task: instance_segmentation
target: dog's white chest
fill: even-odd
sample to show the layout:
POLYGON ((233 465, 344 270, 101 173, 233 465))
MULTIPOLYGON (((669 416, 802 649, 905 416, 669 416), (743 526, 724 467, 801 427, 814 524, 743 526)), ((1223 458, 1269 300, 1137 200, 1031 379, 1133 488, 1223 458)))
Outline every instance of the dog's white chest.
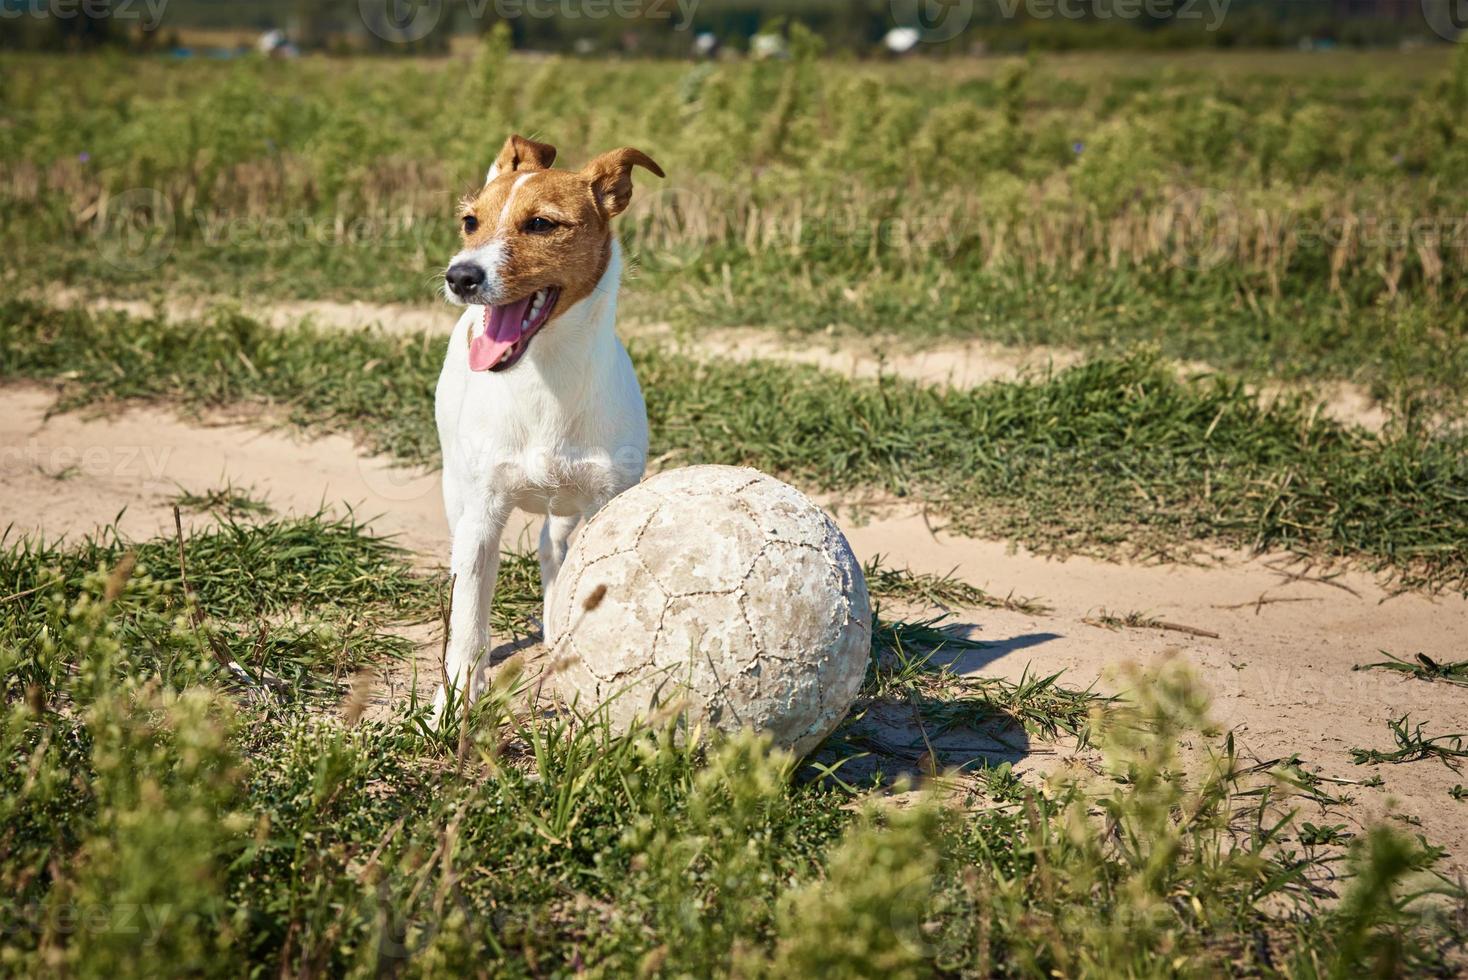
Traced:
POLYGON ((638 480, 646 463, 647 433, 645 410, 630 360, 610 328, 573 336, 576 322, 561 324, 536 340, 525 360, 503 373, 470 371, 467 356, 469 330, 477 320, 472 308, 453 331, 436 395, 436 411, 443 461, 446 501, 453 512, 456 502, 484 501, 495 507, 567 515, 587 512, 638 480))

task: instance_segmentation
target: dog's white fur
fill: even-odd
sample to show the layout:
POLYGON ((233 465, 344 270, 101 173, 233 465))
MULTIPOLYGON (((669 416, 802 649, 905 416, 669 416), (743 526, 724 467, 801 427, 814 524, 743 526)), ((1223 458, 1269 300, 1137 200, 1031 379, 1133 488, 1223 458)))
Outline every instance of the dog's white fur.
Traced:
MULTIPOLYGON (((484 306, 469 306, 454 329, 436 392, 435 413, 442 451, 444 504, 452 537, 451 571, 453 579, 450 631, 445 667, 449 683, 472 703, 485 690, 490 646, 488 619, 498 570, 500 538, 513 509, 548 515, 540 535, 539 557, 547 604, 575 527, 618 493, 637 482, 644 470, 649 439, 645 405, 631 362, 614 329, 622 265, 620 249, 613 232, 607 268, 590 295, 560 313, 534 339, 519 362, 504 372, 474 372, 468 366, 469 331, 484 317, 484 306)), ((477 250, 473 258, 484 267, 490 284, 495 283, 499 255, 492 246, 477 250)), ((441 717, 448 693, 439 689, 433 715, 441 717)), ((550 616, 542 617, 549 634, 550 616)))

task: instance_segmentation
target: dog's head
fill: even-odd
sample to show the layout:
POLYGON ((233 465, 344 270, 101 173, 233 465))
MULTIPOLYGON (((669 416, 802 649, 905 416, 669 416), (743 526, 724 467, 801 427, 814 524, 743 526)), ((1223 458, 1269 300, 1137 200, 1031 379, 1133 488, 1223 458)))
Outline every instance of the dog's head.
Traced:
POLYGON ((639 149, 623 148, 599 155, 579 171, 551 169, 557 149, 513 134, 505 143, 480 190, 460 204, 462 247, 445 272, 445 293, 454 303, 484 305, 487 311, 480 329, 471 333, 470 365, 473 370, 505 370, 521 358, 537 332, 591 293, 605 271, 611 255, 611 219, 627 208, 632 194, 632 166, 641 166, 662 178, 661 168, 639 149))

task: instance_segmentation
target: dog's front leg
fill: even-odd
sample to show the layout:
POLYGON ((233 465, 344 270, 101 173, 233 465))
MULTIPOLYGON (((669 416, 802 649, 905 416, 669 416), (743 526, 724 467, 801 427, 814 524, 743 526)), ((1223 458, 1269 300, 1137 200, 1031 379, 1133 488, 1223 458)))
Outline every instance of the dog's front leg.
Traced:
POLYGON ((548 646, 556 641, 550 611, 551 593, 568 550, 569 539, 580 519, 580 515, 562 516, 552 514, 548 516, 542 527, 539 544, 539 555, 543 595, 543 622, 544 641, 548 646))
MULTIPOLYGON (((455 693, 454 701, 462 709, 465 698, 470 705, 482 694, 486 682, 490 650, 489 617, 500 560, 499 545, 505 522, 505 515, 497 510, 486 513, 464 512, 453 529, 451 564, 453 579, 452 604, 444 669, 448 684, 455 693)), ((447 690, 441 686, 434 701, 433 719, 437 724, 450 701, 447 690)))

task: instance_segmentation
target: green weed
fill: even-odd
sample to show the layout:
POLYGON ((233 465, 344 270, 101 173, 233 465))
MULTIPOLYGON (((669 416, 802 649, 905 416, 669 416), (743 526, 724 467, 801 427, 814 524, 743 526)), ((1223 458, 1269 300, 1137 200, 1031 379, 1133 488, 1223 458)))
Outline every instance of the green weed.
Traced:
POLYGON ((957 578, 953 571, 944 576, 892 568, 883 563, 883 556, 875 555, 862 567, 869 594, 875 598, 887 598, 939 607, 962 606, 974 608, 998 608, 1034 615, 1044 615, 1051 608, 1037 598, 1015 597, 1012 592, 1004 597, 997 596, 957 578))
POLYGON ((272 508, 265 500, 253 497, 250 491, 230 485, 197 493, 181 487, 173 502, 183 510, 194 512, 219 512, 232 517, 272 514, 272 508))
POLYGON ((1454 760, 1468 757, 1468 734, 1456 734, 1429 736, 1425 735, 1423 723, 1411 725, 1408 714, 1392 720, 1388 724, 1397 748, 1392 751, 1354 748, 1350 751, 1355 764, 1403 763, 1432 758, 1440 759, 1444 764, 1456 771, 1460 765, 1454 760))
POLYGON ((1410 677, 1431 682, 1440 680, 1451 685, 1468 687, 1468 661, 1441 663, 1421 652, 1417 653, 1411 662, 1403 660, 1384 650, 1380 653, 1389 658, 1387 661, 1354 666, 1352 670, 1367 670, 1376 669, 1393 671, 1404 674, 1410 677))

